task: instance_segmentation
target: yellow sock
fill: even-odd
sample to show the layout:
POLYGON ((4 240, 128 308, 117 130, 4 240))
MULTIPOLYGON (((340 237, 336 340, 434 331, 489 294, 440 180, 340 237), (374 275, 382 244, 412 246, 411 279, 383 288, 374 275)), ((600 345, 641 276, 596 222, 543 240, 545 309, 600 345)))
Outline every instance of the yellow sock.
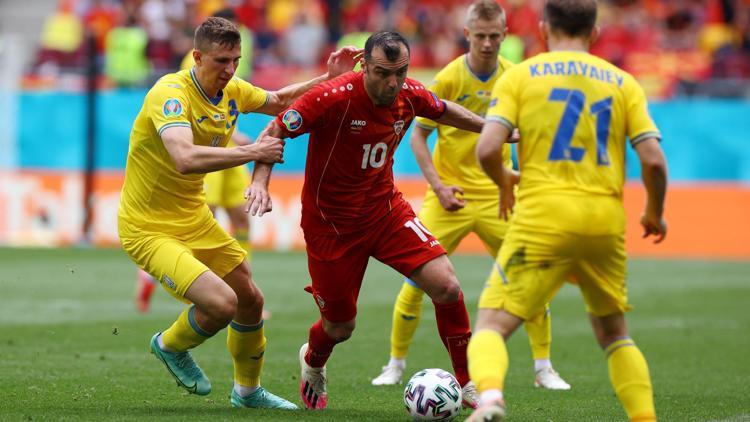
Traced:
POLYGON ((194 316, 195 312, 195 306, 194 305, 185 309, 169 329, 165 330, 162 334, 162 339, 164 346, 173 351, 178 352, 184 352, 201 344, 213 335, 202 329, 197 323, 194 316))
POLYGON ((411 285, 407 282, 404 282, 395 302, 392 320, 391 341, 391 355, 393 358, 402 359, 406 357, 415 332, 421 318, 424 292, 420 289, 411 285))
POLYGON ((266 341, 264 334, 263 321, 255 325, 242 325, 232 320, 227 330, 227 346, 229 351, 233 358, 234 368, 234 380, 237 384, 248 387, 255 387, 260 385, 260 374, 263 366, 266 341))
POLYGON ((545 305, 545 311, 524 322, 525 331, 526 330, 534 359, 549 359, 551 355, 551 316, 549 312, 549 305, 545 305))
POLYGON ((243 249, 247 252, 247 260, 251 263, 252 253, 252 247, 250 241, 249 234, 248 230, 239 229, 234 232, 234 237, 238 242, 243 249))
POLYGON ((605 351, 607 357, 610 379, 613 387, 628 416, 631 421, 655 421, 656 419, 651 382, 647 362, 642 354, 631 338, 624 338, 609 345, 605 351))
POLYGON ((504 379, 508 370, 509 360, 505 342, 501 335, 495 331, 490 329, 483 329, 473 334, 469 343, 467 352, 470 378, 475 384, 480 394, 485 391, 492 390, 503 391, 504 383, 504 379))

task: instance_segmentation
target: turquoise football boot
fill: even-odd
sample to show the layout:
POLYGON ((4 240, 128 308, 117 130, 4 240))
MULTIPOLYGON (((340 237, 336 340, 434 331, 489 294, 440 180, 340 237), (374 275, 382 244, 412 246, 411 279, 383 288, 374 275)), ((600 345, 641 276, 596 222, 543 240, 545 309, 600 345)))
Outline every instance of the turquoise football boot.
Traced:
POLYGON ((190 393, 200 395, 205 395, 209 394, 211 390, 211 386, 210 382, 201 369, 195 362, 189 352, 179 352, 175 353, 164 351, 159 347, 157 338, 162 333, 157 333, 152 338, 150 344, 151 351, 166 367, 179 386, 183 387, 190 393))
POLYGON ((269 392, 262 387, 259 387, 256 391, 246 397, 242 397, 233 390, 230 397, 231 406, 238 408, 256 408, 275 409, 294 410, 299 408, 296 405, 289 401, 273 394, 269 392))

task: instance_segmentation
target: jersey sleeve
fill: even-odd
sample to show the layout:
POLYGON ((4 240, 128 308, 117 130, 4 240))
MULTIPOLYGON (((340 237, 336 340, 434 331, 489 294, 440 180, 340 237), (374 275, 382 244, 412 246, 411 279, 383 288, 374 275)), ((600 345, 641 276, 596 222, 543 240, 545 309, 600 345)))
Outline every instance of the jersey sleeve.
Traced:
POLYGON ((493 88, 489 107, 485 117, 486 121, 493 121, 502 124, 512 131, 517 126, 518 118, 518 103, 519 99, 516 87, 520 85, 516 81, 518 73, 511 69, 503 74, 495 84, 493 88))
POLYGON ((632 147, 641 142, 649 138, 654 138, 661 139, 661 135, 649 114, 647 100, 644 91, 634 78, 630 77, 626 79, 629 86, 626 97, 627 105, 627 113, 626 118, 627 130, 626 132, 632 147))
MULTIPOLYGON (((450 83, 452 79, 445 76, 441 70, 430 84, 427 89, 433 93, 439 98, 446 99, 450 98, 450 83)), ((423 117, 417 117, 415 120, 416 124, 428 130, 433 130, 437 127, 437 123, 430 119, 423 117)))
POLYGON ((239 91, 237 97, 239 101, 238 108, 242 113, 248 113, 256 110, 267 103, 269 96, 268 92, 249 83, 239 78, 234 78, 232 83, 236 83, 239 91))
POLYGON ((161 83, 154 86, 148 94, 145 103, 147 114, 153 124, 156 131, 160 136, 167 128, 174 127, 191 127, 189 116, 189 105, 187 97, 183 91, 176 85, 161 83))
POLYGON ((345 95, 337 89, 332 88, 331 84, 326 82, 315 86, 300 97, 289 107, 277 115, 275 122, 283 131, 284 137, 295 138, 325 124, 327 114, 336 103, 340 95, 345 95))
POLYGON ((445 103, 434 93, 425 88, 421 83, 415 80, 408 79, 404 84, 410 88, 412 103, 416 115, 427 118, 431 120, 435 120, 441 117, 445 111, 446 107, 445 103))

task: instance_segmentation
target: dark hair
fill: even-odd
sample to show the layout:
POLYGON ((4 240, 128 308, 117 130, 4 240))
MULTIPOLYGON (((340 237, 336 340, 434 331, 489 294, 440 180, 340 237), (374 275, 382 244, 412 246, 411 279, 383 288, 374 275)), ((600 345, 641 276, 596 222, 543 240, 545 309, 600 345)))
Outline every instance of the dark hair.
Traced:
POLYGON ((400 57, 401 49, 400 43, 406 46, 407 52, 410 53, 409 45, 406 39, 398 33, 389 31, 381 31, 370 36, 366 41, 364 49, 364 56, 365 60, 370 60, 374 47, 381 47, 386 57, 390 61, 395 61, 400 57))
POLYGON ((544 20, 548 22, 553 32, 561 32, 565 35, 574 37, 589 36, 596 23, 597 13, 597 5, 595 0, 547 0, 544 7, 544 20))
POLYGON ((210 48, 212 43, 216 43, 224 47, 233 48, 240 43, 240 34, 236 25, 228 20, 220 17, 209 17, 196 29, 194 39, 194 46, 196 50, 204 51, 210 48))

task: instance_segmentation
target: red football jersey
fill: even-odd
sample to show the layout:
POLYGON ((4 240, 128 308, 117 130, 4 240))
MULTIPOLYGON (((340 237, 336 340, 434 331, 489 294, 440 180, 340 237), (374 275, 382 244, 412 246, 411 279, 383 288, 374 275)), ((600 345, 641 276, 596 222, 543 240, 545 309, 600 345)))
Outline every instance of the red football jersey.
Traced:
POLYGON ((389 107, 376 107, 365 90, 362 72, 350 72, 316 86, 301 97, 286 110, 277 116, 276 121, 288 138, 310 132, 302 199, 302 228, 311 233, 347 233, 365 229, 379 220, 399 201, 403 201, 401 194, 395 186, 392 167, 394 152, 415 116, 438 119, 445 110, 445 103, 423 86, 420 82, 407 78, 394 103, 389 107))

